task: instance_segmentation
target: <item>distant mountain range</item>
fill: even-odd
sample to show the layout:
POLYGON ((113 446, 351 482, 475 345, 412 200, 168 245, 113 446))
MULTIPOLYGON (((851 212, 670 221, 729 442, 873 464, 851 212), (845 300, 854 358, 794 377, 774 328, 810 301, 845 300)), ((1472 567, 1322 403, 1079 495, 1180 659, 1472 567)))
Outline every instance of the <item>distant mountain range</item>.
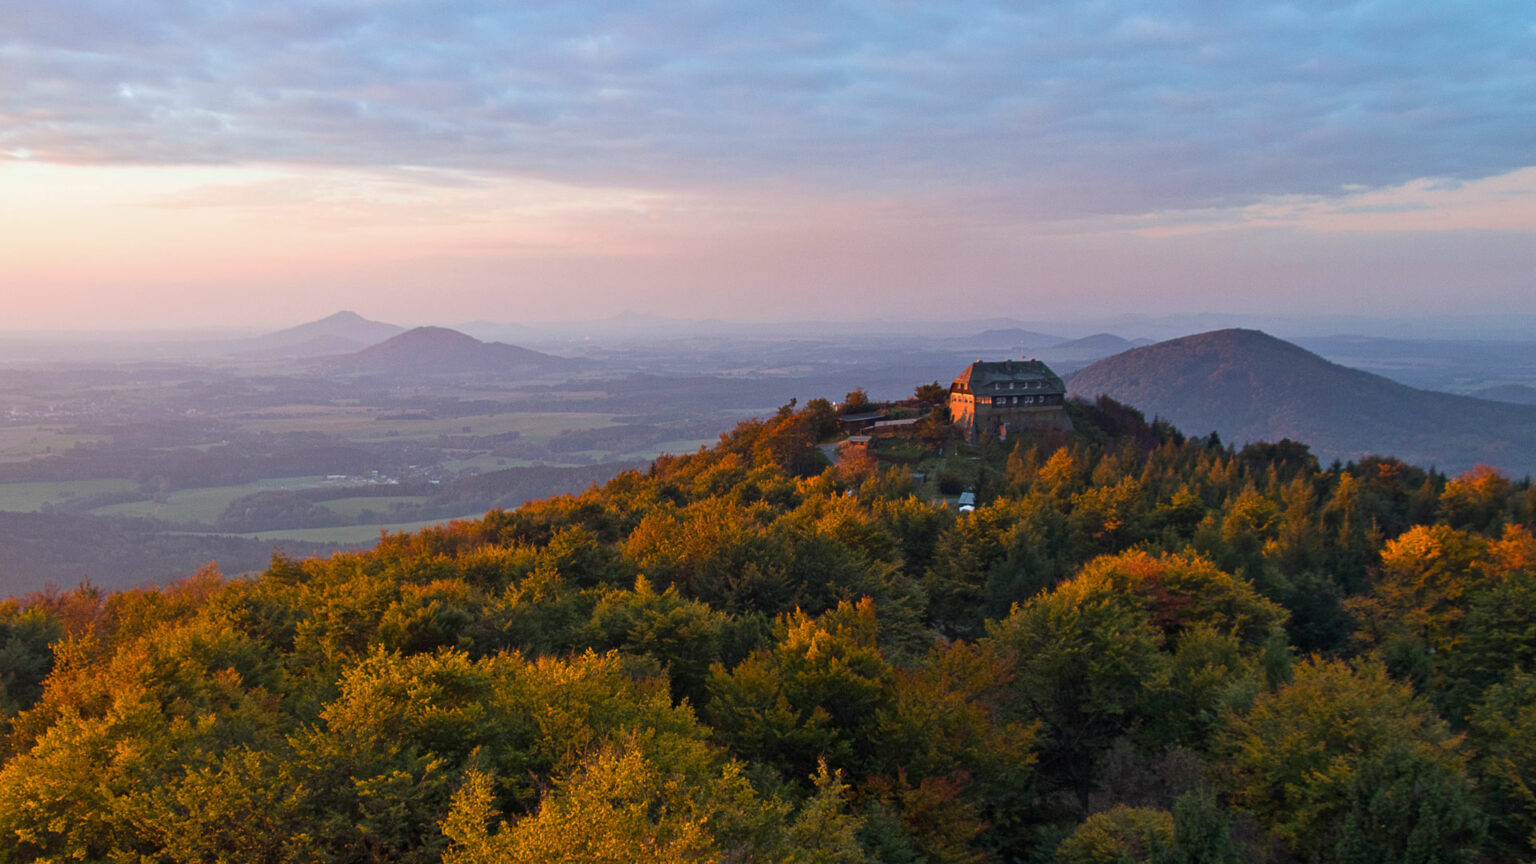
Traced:
POLYGON ((325 318, 244 340, 240 347, 241 353, 297 358, 349 354, 379 343, 404 332, 405 328, 391 324, 369 320, 351 311, 341 311, 325 318))
POLYGON ((1298 346, 1255 330, 1228 329, 1188 336, 1130 350, 1096 362, 1066 377, 1069 391, 1088 397, 1104 394, 1173 423, 1190 435, 1217 432, 1230 443, 1287 438, 1307 443, 1321 460, 1355 460, 1368 454, 1394 456, 1408 462, 1457 472, 1483 462, 1518 476, 1536 472, 1536 406, 1518 405, 1411 388, 1379 376, 1335 364, 1298 346))
POLYGON ((327 359, 323 365, 330 371, 360 374, 384 374, 396 376, 481 373, 524 374, 573 370, 579 362, 504 343, 481 341, 458 331, 440 327, 417 327, 352 354, 327 359))
POLYGON ((1110 333, 1100 333, 1086 337, 1058 343, 1038 350, 1040 358, 1059 365, 1074 364, 1084 364, 1138 347, 1152 344, 1151 340, 1141 339, 1132 341, 1110 333))
POLYGON ((1063 337, 1019 328, 999 328, 986 330, 975 335, 957 340, 969 346, 973 345, 984 349, 994 349, 999 348, 1016 351, 1043 348, 1058 344, 1064 341, 1063 337))
POLYGON ((1151 343, 1145 339, 1131 340, 1109 333, 1100 333, 1075 339, 1019 328, 996 328, 983 331, 971 336, 947 339, 946 344, 952 346, 965 356, 985 357, 1020 357, 1045 360, 1059 373, 1069 372, 1105 357, 1151 343))

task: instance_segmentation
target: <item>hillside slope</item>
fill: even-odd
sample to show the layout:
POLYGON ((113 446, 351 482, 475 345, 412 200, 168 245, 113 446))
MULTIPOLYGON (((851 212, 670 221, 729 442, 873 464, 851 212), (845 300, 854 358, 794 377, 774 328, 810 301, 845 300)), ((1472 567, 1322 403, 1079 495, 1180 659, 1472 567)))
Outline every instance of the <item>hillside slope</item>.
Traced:
POLYGON ((1089 397, 1104 394, 1166 419, 1193 435, 1213 430, 1232 443, 1289 438, 1307 443, 1321 459, 1357 459, 1368 454, 1395 456, 1409 462, 1457 472, 1483 462, 1519 475, 1536 471, 1536 408, 1410 388, 1379 376, 1337 365, 1297 346, 1255 330, 1229 329, 1182 337, 1105 358, 1067 377, 1069 392, 1089 397))

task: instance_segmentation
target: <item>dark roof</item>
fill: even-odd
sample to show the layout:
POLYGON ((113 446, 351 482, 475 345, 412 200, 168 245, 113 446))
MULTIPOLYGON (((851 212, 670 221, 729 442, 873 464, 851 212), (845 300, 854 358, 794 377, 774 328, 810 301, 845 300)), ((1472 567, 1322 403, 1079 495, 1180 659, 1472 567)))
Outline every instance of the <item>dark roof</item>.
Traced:
POLYGON ((859 422, 877 420, 885 416, 885 410, 875 410, 861 413, 843 415, 838 418, 840 422, 859 422))
POLYGON ((1038 389, 1047 392, 1065 392, 1064 382, 1044 362, 1037 360, 1006 360, 1002 361, 977 361, 969 365, 952 383, 952 389, 961 385, 967 386, 971 392, 989 392, 1005 388, 999 385, 1021 382, 1042 382, 1038 389))

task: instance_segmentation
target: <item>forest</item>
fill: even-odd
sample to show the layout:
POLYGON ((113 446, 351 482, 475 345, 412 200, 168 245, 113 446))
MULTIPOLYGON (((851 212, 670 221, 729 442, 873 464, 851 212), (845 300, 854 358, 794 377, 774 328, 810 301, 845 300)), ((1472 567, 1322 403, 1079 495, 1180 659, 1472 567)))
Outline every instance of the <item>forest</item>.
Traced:
POLYGON ((1295 441, 1228 446, 1214 436, 1192 437, 1109 399, 1068 404, 1076 429, 964 443, 934 415, 910 446, 944 454, 948 483, 976 491, 972 514, 932 498, 907 461, 864 452, 829 463, 821 445, 836 438, 837 410, 820 398, 738 426, 712 447, 623 473, 600 487, 382 541, 375 550, 301 560, 279 557, 255 577, 228 580, 212 568, 163 588, 106 593, 87 585, 14 599, 0 607, 0 760, 0 861, 267 862, 1059 862, 1498 862, 1536 859, 1536 669, 1536 488, 1483 467, 1452 477, 1383 457, 1325 466, 1295 441))

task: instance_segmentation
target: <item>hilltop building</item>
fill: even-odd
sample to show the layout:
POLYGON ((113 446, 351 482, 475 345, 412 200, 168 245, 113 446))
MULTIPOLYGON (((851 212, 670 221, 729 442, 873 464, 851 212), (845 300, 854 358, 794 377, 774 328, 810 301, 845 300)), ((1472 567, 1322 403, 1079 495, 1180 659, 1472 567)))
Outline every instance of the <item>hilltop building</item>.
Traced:
POLYGON ((1040 360, 1008 360, 1004 361, 977 361, 969 365, 952 383, 949 393, 950 420, 973 441, 985 434, 1004 436, 1010 431, 1040 428, 1053 428, 1069 431, 1073 428, 1064 406, 1066 389, 1062 380, 1040 360))

